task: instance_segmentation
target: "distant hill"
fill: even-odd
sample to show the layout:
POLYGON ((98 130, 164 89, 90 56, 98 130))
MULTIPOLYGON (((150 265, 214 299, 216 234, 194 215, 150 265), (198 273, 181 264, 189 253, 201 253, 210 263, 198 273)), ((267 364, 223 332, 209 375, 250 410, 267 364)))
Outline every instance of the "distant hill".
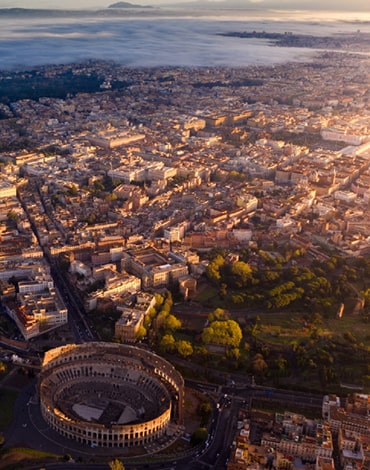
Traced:
POLYGON ((0 16, 23 17, 49 17, 53 16, 57 17, 72 16, 82 16, 86 15, 86 12, 82 10, 76 10, 70 11, 72 10, 54 9, 39 9, 17 8, 0 8, 0 16))
POLYGON ((153 8, 152 6, 144 5, 140 5, 132 4, 128 2, 118 2, 108 6, 108 8, 118 8, 122 9, 127 8, 133 9, 131 8, 153 8))
POLYGON ((134 10, 139 10, 148 9, 148 14, 153 15, 152 9, 156 14, 160 9, 157 7, 136 5, 125 2, 119 2, 101 10, 79 10, 57 9, 40 9, 16 8, 0 8, 0 17, 14 17, 37 18, 51 18, 55 17, 62 18, 66 17, 67 18, 103 16, 113 17, 114 16, 127 16, 134 10), (121 5, 127 5, 125 6, 119 6, 121 5))

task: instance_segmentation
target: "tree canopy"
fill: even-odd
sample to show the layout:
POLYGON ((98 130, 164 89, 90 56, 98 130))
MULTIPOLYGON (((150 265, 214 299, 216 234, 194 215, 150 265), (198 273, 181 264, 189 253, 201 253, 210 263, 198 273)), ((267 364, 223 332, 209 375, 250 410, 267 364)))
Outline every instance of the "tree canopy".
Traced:
POLYGON ((115 459, 115 460, 109 462, 109 464, 110 470, 125 470, 125 468, 123 464, 119 459, 115 459))
POLYGON ((228 319, 229 320, 218 320, 211 322, 209 326, 204 328, 202 334, 202 341, 207 344, 215 344, 233 347, 239 347, 240 343, 242 339, 242 332, 240 327, 236 321, 228 319))

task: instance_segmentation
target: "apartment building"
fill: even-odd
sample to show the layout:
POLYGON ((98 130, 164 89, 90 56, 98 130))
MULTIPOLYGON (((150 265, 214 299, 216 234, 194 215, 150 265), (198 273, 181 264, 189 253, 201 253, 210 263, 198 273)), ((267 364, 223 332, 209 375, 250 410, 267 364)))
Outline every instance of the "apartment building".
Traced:
POLYGON ((143 288, 168 286, 177 283, 178 279, 188 274, 188 265, 184 262, 177 262, 163 253, 151 247, 140 249, 130 250, 125 253, 122 262, 122 268, 133 274, 141 279, 143 288))

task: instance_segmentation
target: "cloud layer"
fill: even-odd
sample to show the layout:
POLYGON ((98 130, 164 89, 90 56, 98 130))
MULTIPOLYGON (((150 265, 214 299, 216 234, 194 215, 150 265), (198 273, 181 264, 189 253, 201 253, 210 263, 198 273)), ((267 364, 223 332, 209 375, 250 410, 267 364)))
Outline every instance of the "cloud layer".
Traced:
POLYGON ((228 66, 266 65, 306 59, 312 56, 312 50, 274 47, 264 40, 223 37, 217 34, 223 32, 253 30, 277 32, 289 31, 303 33, 333 34, 339 31, 355 31, 359 24, 328 22, 322 25, 311 19, 298 23, 286 17, 283 21, 272 18, 268 20, 255 17, 242 21, 215 19, 160 18, 136 19, 118 19, 94 18, 72 19, 15 19, 11 22, 0 17, 0 69, 7 69, 57 63, 68 63, 90 59, 113 60, 131 67, 152 66, 228 66))

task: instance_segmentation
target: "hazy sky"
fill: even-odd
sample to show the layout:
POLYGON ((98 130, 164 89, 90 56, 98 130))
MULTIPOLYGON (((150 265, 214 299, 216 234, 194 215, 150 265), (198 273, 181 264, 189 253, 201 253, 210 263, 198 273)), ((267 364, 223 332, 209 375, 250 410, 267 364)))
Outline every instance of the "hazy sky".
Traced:
MULTIPOLYGON (((0 0, 0 8, 20 7, 25 8, 75 8, 104 7, 116 2, 115 0, 111 1, 107 0, 59 0, 0 0)), ((140 2, 131 2, 136 3, 140 4, 140 2)))
MULTIPOLYGON (((77 0, 79 1, 73 0, 0 0, 0 7, 11 7, 34 8, 71 8, 75 9, 92 8, 103 8, 115 3, 120 0, 77 0)), ((155 0, 148 0, 148 2, 139 0, 127 0, 127 2, 140 5, 154 5, 159 3, 155 0)), ((165 1, 160 3, 166 3, 166 0, 165 1)), ((177 0, 173 0, 176 2, 177 0)))
MULTIPOLYGON (((237 2, 248 7, 258 7, 281 8, 290 7, 298 9, 314 8, 323 9, 335 9, 339 10, 358 9, 365 11, 370 11, 369 0, 351 0, 349 3, 348 0, 240 0, 237 2)), ((0 8, 20 7, 25 8, 66 8, 80 9, 87 8, 104 8, 120 0, 25 0, 0 0, 0 8)), ((124 0, 128 2, 139 5, 150 5, 155 6, 159 5, 185 3, 191 3, 191 0, 124 0)), ((208 0, 209 3, 214 3, 217 7, 217 3, 223 2, 223 8, 228 2, 224 0, 208 0)), ((238 0, 228 0, 234 4, 238 0)))

